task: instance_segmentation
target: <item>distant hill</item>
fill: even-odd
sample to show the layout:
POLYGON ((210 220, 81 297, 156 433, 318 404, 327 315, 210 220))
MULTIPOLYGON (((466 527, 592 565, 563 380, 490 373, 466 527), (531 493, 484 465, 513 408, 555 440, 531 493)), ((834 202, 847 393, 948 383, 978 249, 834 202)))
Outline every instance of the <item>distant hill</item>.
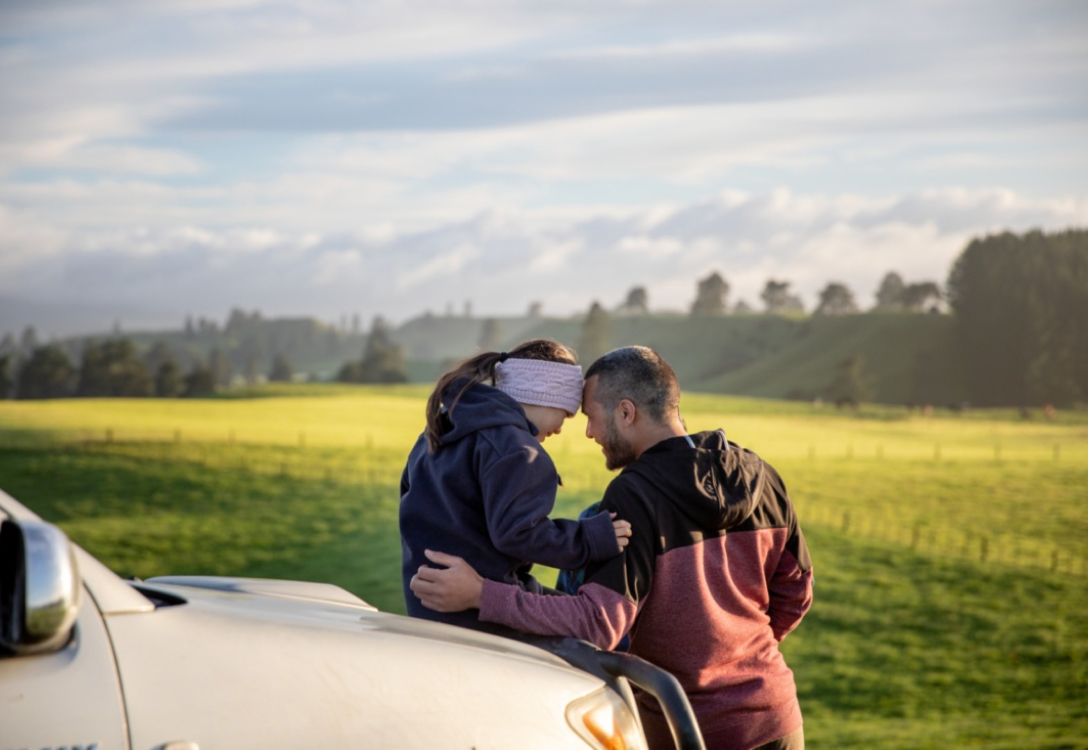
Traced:
MULTIPOLYGON (((964 402, 967 394, 955 361, 953 319, 942 314, 866 314, 829 317, 789 317, 774 315, 751 315, 697 318, 675 315, 614 316, 610 321, 612 347, 639 344, 656 349, 672 364, 685 390, 805 400, 821 397, 844 359, 856 355, 863 358, 863 374, 877 403, 947 404, 964 402)), ((459 359, 477 352, 484 321, 477 318, 416 318, 395 331, 393 336, 416 365, 410 371, 414 380, 434 379, 445 360, 459 359)), ((581 335, 581 319, 531 318, 500 318, 502 349, 529 338, 550 337, 574 347, 581 335)))

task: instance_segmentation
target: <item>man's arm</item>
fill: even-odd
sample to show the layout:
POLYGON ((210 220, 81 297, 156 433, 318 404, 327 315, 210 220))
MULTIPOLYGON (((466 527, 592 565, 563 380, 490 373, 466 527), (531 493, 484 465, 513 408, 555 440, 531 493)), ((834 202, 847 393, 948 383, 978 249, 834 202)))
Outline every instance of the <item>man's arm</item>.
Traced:
POLYGON ((796 628, 811 606, 813 598, 812 577, 812 570, 803 568, 788 550, 781 557, 777 570, 768 584, 770 597, 768 614, 770 618, 770 624, 776 639, 780 642, 789 633, 796 628))
POLYGON ((796 628, 811 606, 813 599, 813 575, 811 558, 795 512, 790 504, 790 535, 775 571, 768 585, 770 598, 768 614, 773 632, 778 641, 783 640, 787 634, 796 628))
POLYGON ((423 565, 410 582, 410 588, 428 608, 444 612, 479 608, 481 621, 492 622, 539 635, 571 636, 587 640, 604 649, 613 649, 630 629, 637 611, 637 605, 618 592, 599 584, 586 582, 574 596, 553 596, 529 593, 515 586, 484 579, 462 558, 427 550, 426 555, 433 563, 446 566, 443 570, 423 565))
POLYGON ((589 566, 585 582, 574 596, 553 596, 532 594, 507 585, 481 578, 469 565, 459 558, 432 552, 426 553, 431 562, 448 566, 444 571, 422 566, 409 585, 427 608, 445 612, 478 607, 480 620, 502 624, 522 631, 545 635, 563 635, 581 638, 604 648, 614 648, 633 625, 639 604, 649 592, 654 568, 656 536, 656 524, 646 504, 640 501, 622 474, 610 483, 601 505, 602 512, 617 513, 619 519, 628 519, 632 528, 630 543, 621 555, 589 566))

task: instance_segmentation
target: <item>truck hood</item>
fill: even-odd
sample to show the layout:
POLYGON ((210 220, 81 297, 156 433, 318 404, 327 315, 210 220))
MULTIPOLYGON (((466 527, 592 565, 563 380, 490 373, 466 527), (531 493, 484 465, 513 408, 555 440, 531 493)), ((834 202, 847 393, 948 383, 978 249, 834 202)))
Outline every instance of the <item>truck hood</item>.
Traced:
POLYGON ((322 746, 351 745, 354 738, 366 737, 370 747, 553 748, 583 746, 564 719, 568 705, 604 687, 603 680, 573 667, 548 652, 523 643, 462 628, 381 612, 343 590, 329 585, 227 578, 157 578, 131 584, 156 607, 150 611, 113 613, 105 617, 129 711, 133 747, 156 747, 168 738, 190 739, 208 748, 309 748, 320 735, 322 746), (276 726, 275 742, 255 740, 266 726, 276 726))
POLYGON ((151 599, 181 606, 187 604, 203 611, 213 611, 222 617, 263 620, 270 624, 277 622, 294 627, 313 627, 335 630, 380 632, 409 639, 422 639, 521 658, 584 675, 559 657, 524 643, 468 629, 383 612, 346 590, 331 584, 283 580, 203 576, 164 576, 150 579, 135 585, 140 592, 151 599))

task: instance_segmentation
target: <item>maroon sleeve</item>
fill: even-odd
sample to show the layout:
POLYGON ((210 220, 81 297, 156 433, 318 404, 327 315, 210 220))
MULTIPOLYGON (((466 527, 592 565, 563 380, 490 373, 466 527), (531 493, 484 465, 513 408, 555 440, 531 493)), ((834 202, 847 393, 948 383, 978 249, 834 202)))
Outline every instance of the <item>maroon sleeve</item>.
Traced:
POLYGON ((484 580, 479 615, 481 621, 497 623, 525 632, 541 635, 570 636, 586 640, 603 649, 611 650, 616 647, 630 628, 637 611, 636 605, 623 595, 599 584, 585 583, 574 596, 552 596, 530 593, 512 585, 484 580))
POLYGON ((484 582, 479 619, 500 624, 534 634, 571 636, 587 640, 604 649, 614 649, 632 627, 640 604, 649 592, 654 568, 656 541, 656 520, 629 477, 621 474, 608 485, 601 504, 602 516, 611 511, 632 524, 632 536, 622 554, 587 566, 585 582, 574 596, 542 596, 519 590, 515 587, 488 580, 484 582))

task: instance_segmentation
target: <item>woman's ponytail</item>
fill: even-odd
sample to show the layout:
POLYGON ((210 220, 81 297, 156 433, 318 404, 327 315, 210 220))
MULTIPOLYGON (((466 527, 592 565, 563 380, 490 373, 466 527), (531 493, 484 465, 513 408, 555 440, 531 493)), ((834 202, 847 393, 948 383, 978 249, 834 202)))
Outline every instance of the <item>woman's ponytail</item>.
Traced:
POLYGON ((446 413, 451 414, 464 393, 475 384, 483 382, 494 387, 496 380, 495 366, 509 358, 541 360, 577 364, 576 356, 572 350, 557 342, 546 339, 535 339, 520 344, 509 352, 483 352, 460 363, 440 377, 427 402, 426 409, 426 427, 424 433, 431 453, 438 448, 443 431, 442 418, 442 406, 447 389, 459 379, 465 379, 463 385, 446 401, 446 413))

